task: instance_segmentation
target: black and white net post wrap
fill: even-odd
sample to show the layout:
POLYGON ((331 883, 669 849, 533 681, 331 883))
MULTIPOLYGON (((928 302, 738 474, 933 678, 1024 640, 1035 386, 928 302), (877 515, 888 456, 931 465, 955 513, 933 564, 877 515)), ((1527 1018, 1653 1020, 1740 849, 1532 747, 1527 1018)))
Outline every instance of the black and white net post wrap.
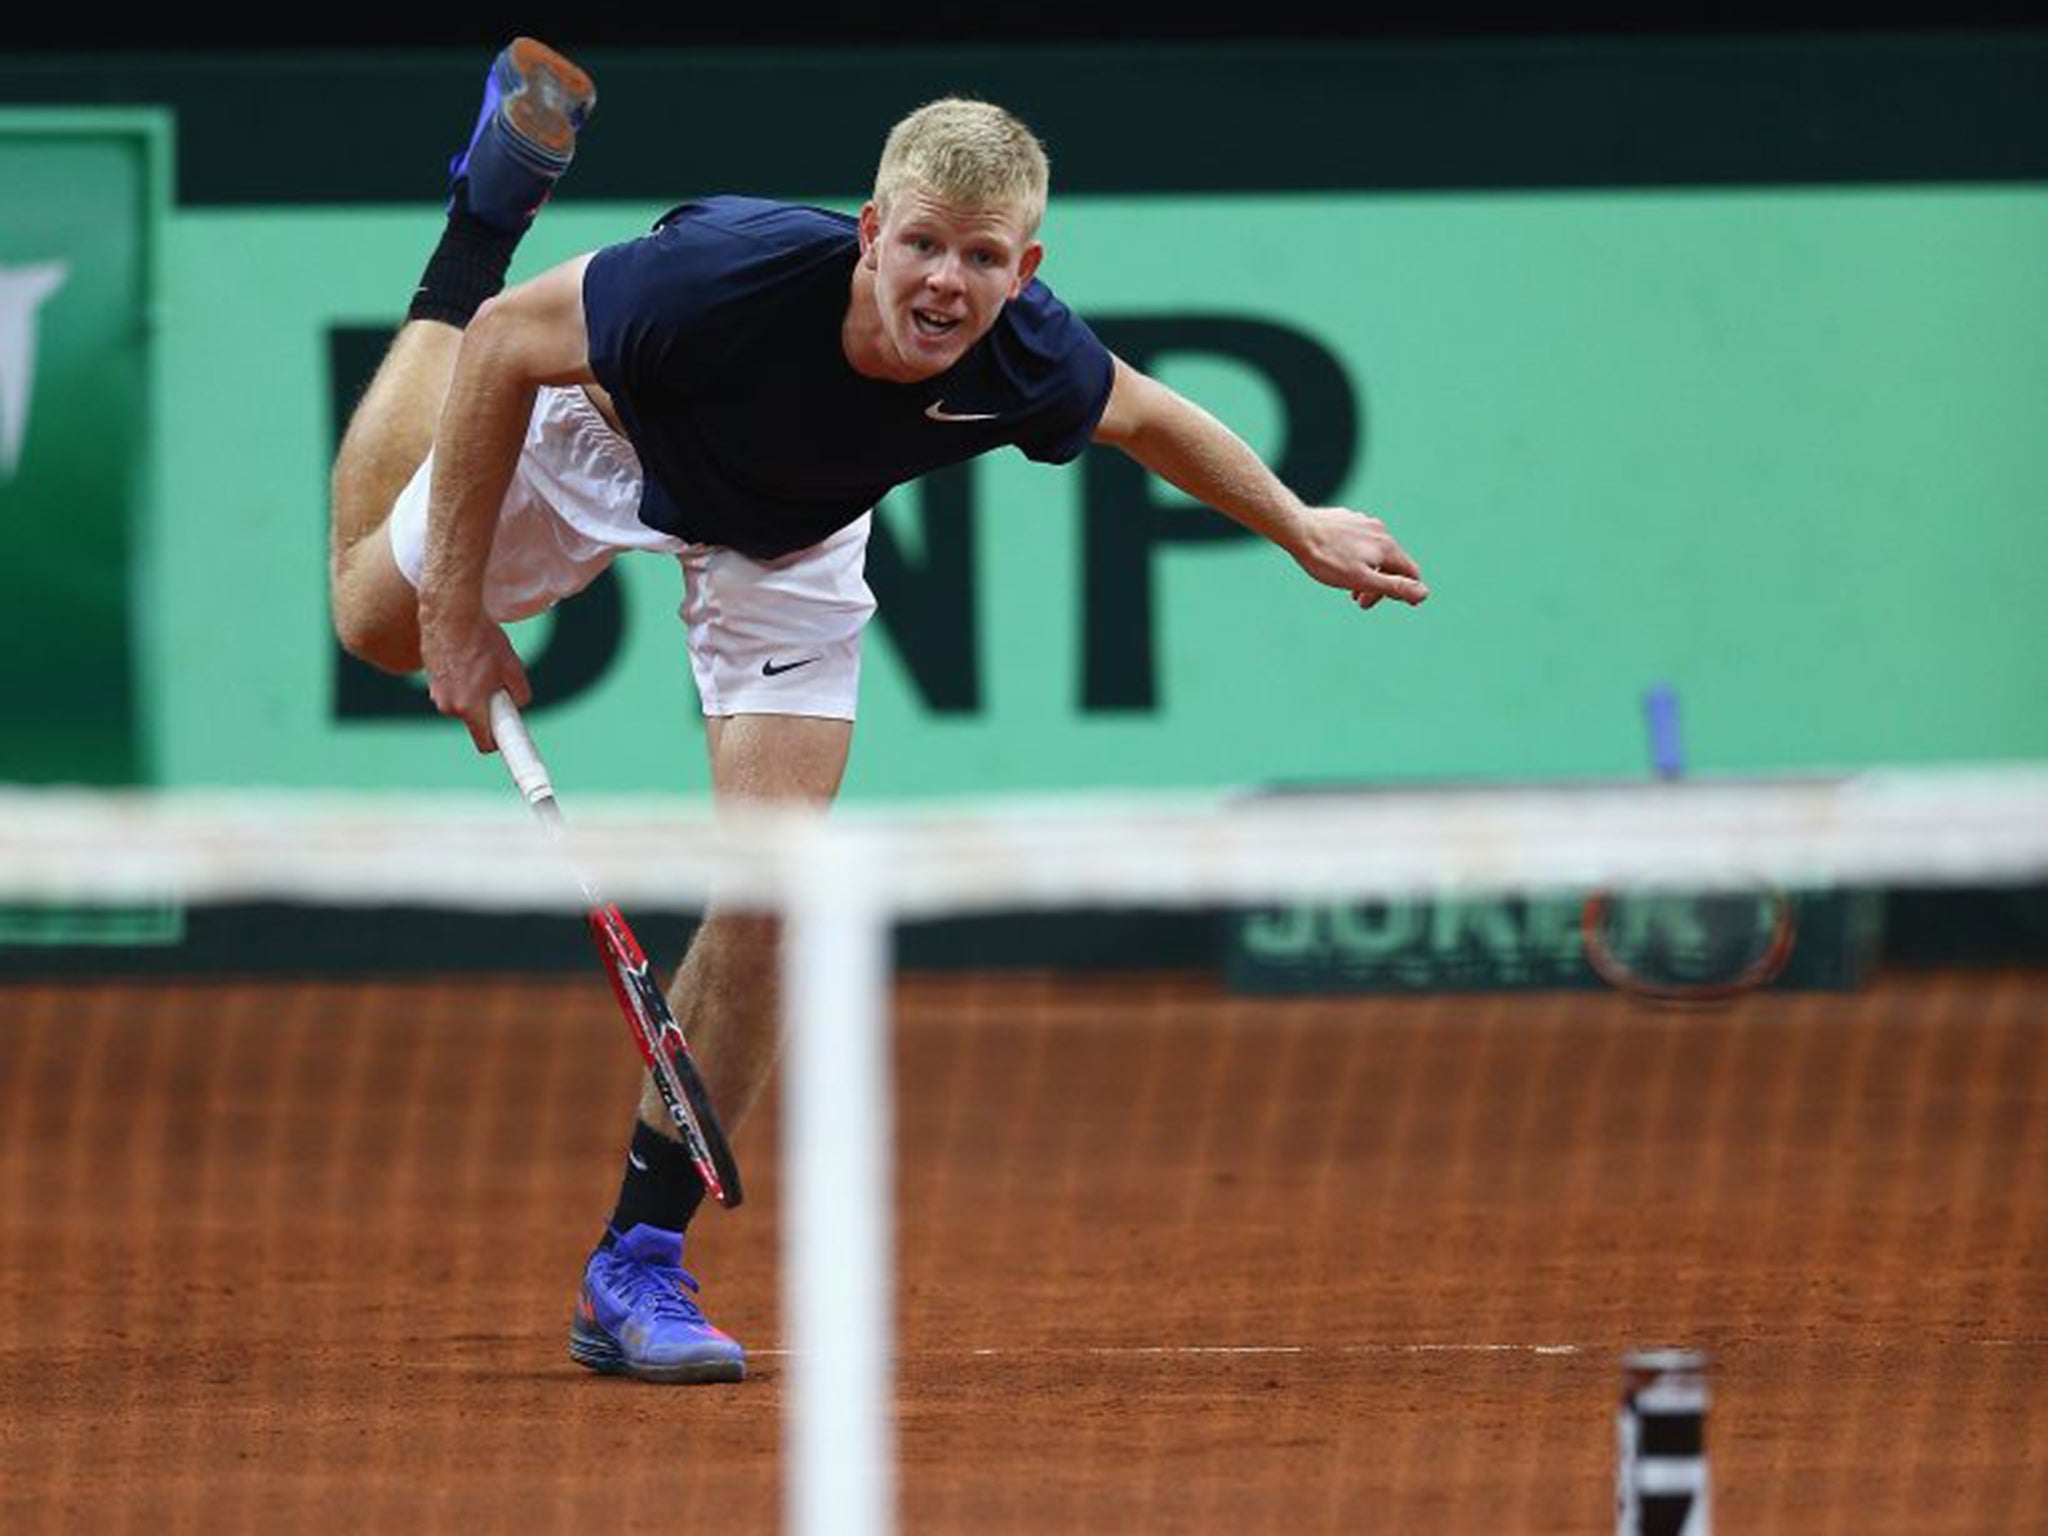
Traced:
POLYGON ((1617 1421, 1617 1493, 1616 1536, 1712 1536, 1710 1484, 1704 1437, 1708 1396, 1706 1355, 1692 1350, 1631 1351, 1623 1357, 1623 1386, 1617 1421))

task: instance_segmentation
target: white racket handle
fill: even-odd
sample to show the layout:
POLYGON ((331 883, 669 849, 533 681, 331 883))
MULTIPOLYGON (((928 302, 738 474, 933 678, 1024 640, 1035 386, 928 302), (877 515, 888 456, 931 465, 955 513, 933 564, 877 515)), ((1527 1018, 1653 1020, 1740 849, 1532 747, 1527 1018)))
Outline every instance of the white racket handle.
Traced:
POLYGON ((530 805, 554 798, 550 776, 525 726, 519 710, 506 690, 498 690, 491 696, 490 703, 492 733, 500 755, 519 790, 530 805))

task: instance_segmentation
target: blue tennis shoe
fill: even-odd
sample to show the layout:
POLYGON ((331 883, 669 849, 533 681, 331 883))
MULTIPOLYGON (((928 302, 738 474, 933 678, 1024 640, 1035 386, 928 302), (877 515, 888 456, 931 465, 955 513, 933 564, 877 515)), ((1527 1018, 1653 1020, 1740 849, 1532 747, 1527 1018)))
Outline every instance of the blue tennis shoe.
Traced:
POLYGON ((574 157, 576 137, 596 102, 596 90, 590 75, 561 54, 532 38, 517 38, 496 56, 488 75, 482 104, 470 142, 450 164, 450 186, 466 182, 468 210, 484 221, 509 232, 526 228, 574 157))
POLYGON ((609 1231, 589 1260, 577 1301, 569 1344, 570 1357, 588 1369, 665 1383, 730 1382, 744 1379, 745 1350, 707 1320, 693 1298, 699 1283, 681 1267, 682 1233, 638 1224, 624 1234, 609 1231))

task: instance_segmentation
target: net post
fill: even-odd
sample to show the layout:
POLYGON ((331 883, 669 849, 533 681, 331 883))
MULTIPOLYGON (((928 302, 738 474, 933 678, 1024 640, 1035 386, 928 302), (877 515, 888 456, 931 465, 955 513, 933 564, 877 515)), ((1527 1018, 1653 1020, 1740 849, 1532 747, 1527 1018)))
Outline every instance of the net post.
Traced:
POLYGON ((782 960, 787 1049, 784 1161, 789 1185, 784 1210, 784 1303, 791 1383, 784 1419, 784 1528, 797 1536, 891 1536, 895 1528, 895 1454, 893 1424, 893 1240, 891 1166, 893 1139, 887 999, 890 912, 872 873, 880 863, 858 835, 822 822, 786 867, 782 960))

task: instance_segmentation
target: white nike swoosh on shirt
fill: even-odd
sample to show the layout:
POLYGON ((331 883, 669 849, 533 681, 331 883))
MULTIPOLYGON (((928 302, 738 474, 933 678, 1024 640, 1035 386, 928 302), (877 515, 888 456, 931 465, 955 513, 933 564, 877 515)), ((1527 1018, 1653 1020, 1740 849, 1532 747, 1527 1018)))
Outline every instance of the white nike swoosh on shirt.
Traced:
POLYGON ((946 412, 943 408, 943 401, 935 401, 926 408, 925 415, 935 421, 960 423, 982 421, 997 419, 998 413, 972 413, 958 414, 946 412))
POLYGON ((633 1167, 640 1171, 649 1171, 648 1165, 634 1152, 629 1150, 629 1161, 633 1167))

